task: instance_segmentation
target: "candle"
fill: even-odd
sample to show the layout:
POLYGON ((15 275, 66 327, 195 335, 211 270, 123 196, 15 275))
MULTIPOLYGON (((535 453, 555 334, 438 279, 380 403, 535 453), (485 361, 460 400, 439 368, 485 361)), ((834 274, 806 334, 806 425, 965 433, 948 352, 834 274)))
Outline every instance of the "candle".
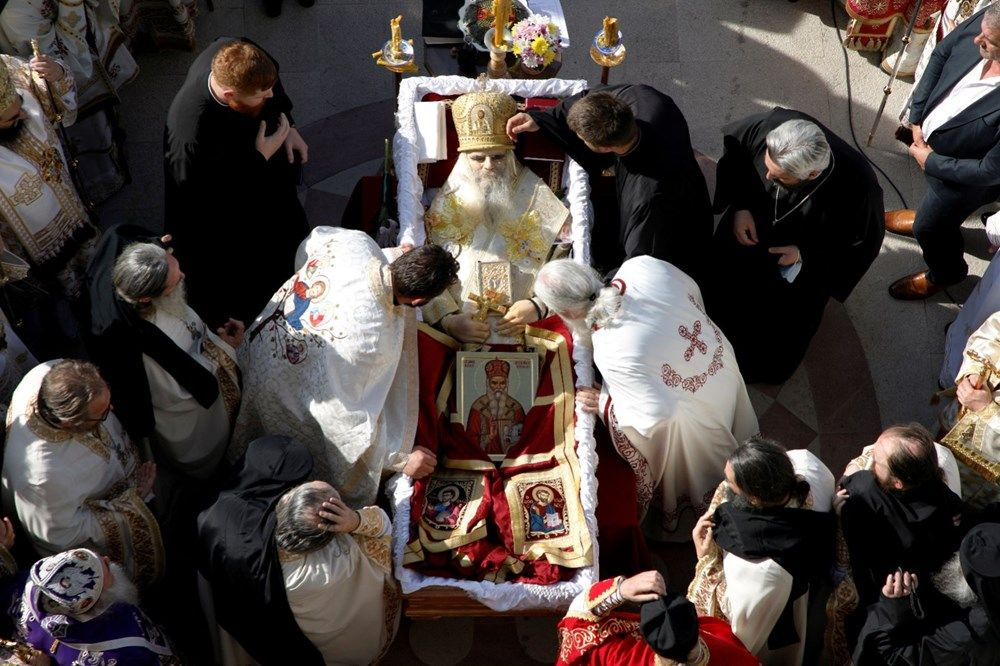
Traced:
POLYGON ((493 0, 492 6, 494 17, 494 46, 500 48, 504 43, 504 33, 509 17, 511 7, 510 0, 493 0))
POLYGON ((390 29, 391 33, 390 44, 390 53, 393 58, 399 60, 403 57, 401 31, 400 23, 403 15, 399 15, 394 19, 390 20, 390 29))
POLYGON ((617 18, 606 16, 603 21, 603 34, 601 40, 601 46, 606 47, 614 46, 618 40, 618 22, 617 18))

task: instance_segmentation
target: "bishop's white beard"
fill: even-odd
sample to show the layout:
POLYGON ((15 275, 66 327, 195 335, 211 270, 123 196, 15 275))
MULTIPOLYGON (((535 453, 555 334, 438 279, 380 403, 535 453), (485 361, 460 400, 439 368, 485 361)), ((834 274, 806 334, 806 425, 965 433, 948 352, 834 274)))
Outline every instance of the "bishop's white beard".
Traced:
POLYGON ((101 595, 94 607, 95 615, 99 615, 112 606, 118 603, 123 603, 129 605, 138 606, 139 596, 135 585, 121 566, 117 563, 111 562, 109 566, 114 580, 112 587, 106 587, 102 590, 101 595))
POLYGON ((187 311, 186 288, 185 282, 182 278, 168 296, 155 297, 152 302, 151 314, 161 310, 176 317, 183 319, 187 317, 187 311))
POLYGON ((501 406, 503 405, 503 400, 505 392, 501 390, 489 392, 490 398, 489 396, 488 408, 490 413, 494 419, 498 418, 500 415, 501 406))
POLYGON ((973 606, 978 602, 978 598, 969 585, 962 569, 959 554, 955 553, 939 570, 932 575, 932 583, 937 590, 949 598, 961 607, 966 608, 973 606))
POLYGON ((564 323, 570 332, 574 337, 575 342, 589 348, 593 348, 592 338, 593 332, 584 319, 573 319, 560 315, 564 323))
POLYGON ((460 155, 451 174, 457 178, 457 195, 467 213, 490 220, 496 224, 519 218, 522 212, 514 210, 512 204, 513 185, 517 167, 513 154, 509 151, 505 158, 505 168, 502 173, 492 174, 482 170, 473 173, 467 153, 460 155))

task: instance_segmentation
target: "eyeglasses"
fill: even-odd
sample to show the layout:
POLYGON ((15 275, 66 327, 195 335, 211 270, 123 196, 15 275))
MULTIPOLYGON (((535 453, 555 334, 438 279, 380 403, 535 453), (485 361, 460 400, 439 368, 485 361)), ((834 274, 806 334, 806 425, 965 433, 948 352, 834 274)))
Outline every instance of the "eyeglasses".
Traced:
POLYGON ((99 418, 87 418, 82 420, 86 423, 100 423, 106 421, 110 414, 112 410, 112 406, 110 402, 107 407, 99 418))

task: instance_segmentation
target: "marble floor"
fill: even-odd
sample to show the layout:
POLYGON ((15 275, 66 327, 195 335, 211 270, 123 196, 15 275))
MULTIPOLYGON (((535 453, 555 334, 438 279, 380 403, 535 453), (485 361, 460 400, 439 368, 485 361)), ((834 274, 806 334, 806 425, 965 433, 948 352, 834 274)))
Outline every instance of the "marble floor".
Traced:
MULTIPOLYGON (((806 111, 849 140, 852 132, 863 142, 873 121, 886 79, 873 56, 841 51, 839 30, 847 23, 843 9, 827 0, 651 0, 563 1, 572 42, 559 76, 598 82, 599 69, 589 60, 587 42, 606 13, 619 18, 629 54, 624 64, 611 72, 611 82, 644 82, 672 96, 686 115, 695 148, 712 158, 721 154, 721 126, 748 114, 780 105, 806 111)), ((750 393, 764 433, 792 447, 806 447, 818 454, 837 474, 854 454, 889 424, 916 420, 933 427, 937 415, 929 402, 942 359, 945 325, 952 320, 988 262, 984 233, 971 220, 965 229, 971 275, 965 282, 923 303, 894 302, 885 291, 891 280, 922 267, 916 241, 887 234, 880 256, 845 304, 832 303, 801 367, 784 386, 753 386, 750 393)), ((320 0, 308 10, 288 0, 281 18, 266 19, 259 0, 215 0, 214 12, 203 7, 196 23, 199 47, 222 35, 251 37, 277 57, 299 128, 310 146, 310 162, 305 169, 302 196, 312 225, 338 223, 357 178, 379 171, 384 140, 393 133, 394 87, 392 76, 373 65, 370 54, 386 40, 388 19, 403 13, 403 35, 416 37, 417 61, 423 63, 419 0, 320 0)), ((127 221, 162 229, 162 130, 168 106, 195 53, 139 53, 140 76, 122 92, 122 114, 134 182, 101 208, 102 224, 127 221)), ((386 664, 551 663, 555 654, 555 618, 511 618, 496 620, 465 619, 404 622, 386 664)), ((892 136, 893 120, 910 92, 908 82, 896 84, 868 156, 885 172, 881 177, 887 209, 918 203, 925 187, 922 175, 892 136)), ((654 547, 661 566, 670 570, 678 589, 691 574, 693 556, 686 547, 654 547)))

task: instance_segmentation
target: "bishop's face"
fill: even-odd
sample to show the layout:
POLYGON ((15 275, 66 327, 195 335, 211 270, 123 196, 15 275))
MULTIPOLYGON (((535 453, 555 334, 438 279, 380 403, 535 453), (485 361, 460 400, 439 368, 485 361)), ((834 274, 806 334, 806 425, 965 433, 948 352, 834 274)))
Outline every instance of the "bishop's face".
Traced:
POLYGON ((472 172, 478 183, 489 182, 495 182, 503 177, 506 173, 506 151, 488 152, 475 151, 468 154, 469 164, 472 172))

